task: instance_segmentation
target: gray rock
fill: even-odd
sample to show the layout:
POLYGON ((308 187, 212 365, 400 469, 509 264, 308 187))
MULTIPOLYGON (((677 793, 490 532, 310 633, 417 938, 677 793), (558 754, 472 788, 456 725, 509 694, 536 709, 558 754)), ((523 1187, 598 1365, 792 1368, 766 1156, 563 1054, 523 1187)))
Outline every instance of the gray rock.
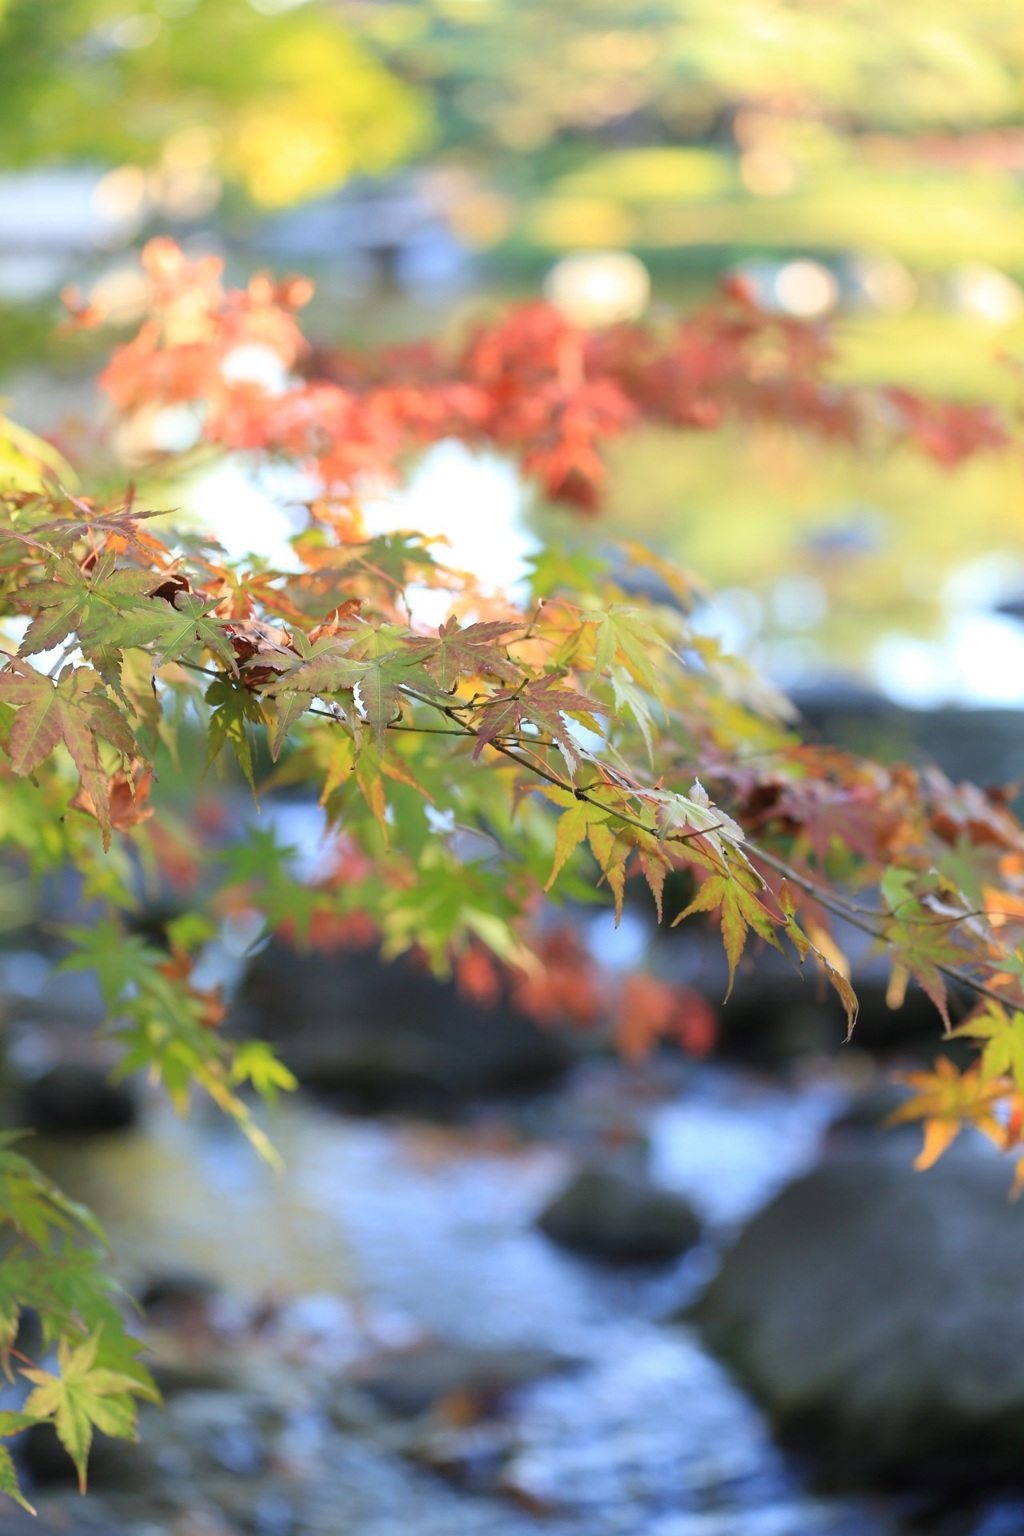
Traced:
POLYGON ((566 1035, 541 1027, 515 1009, 506 998, 490 1009, 461 996, 452 982, 441 983, 407 957, 385 964, 373 950, 300 953, 276 939, 250 963, 230 1027, 274 1041, 285 1061, 306 1086, 340 1096, 363 1110, 406 1108, 445 1115, 473 1097, 537 1088, 558 1078, 574 1057, 566 1035))
POLYGON ((104 1069, 87 1063, 66 1061, 52 1067, 30 1082, 24 1089, 24 1115, 32 1129, 43 1135, 77 1136, 125 1130, 135 1124, 137 1117, 135 1097, 126 1083, 112 1083, 104 1069))
POLYGON ((429 1411, 442 1402, 456 1398, 478 1416, 496 1409, 512 1393, 550 1375, 573 1368, 576 1362, 542 1349, 523 1347, 481 1347, 437 1341, 414 1349, 388 1353, 364 1364, 351 1377, 352 1383, 371 1396, 378 1405, 396 1418, 411 1418, 429 1411))
POLYGON ((614 1263, 665 1261, 678 1257, 700 1239, 700 1221, 685 1197, 658 1187, 638 1175, 596 1165, 582 1170, 539 1216, 537 1225, 554 1242, 614 1263))
POLYGON ((903 1138, 890 1142, 839 1145, 825 1163, 788 1186, 744 1230, 692 1315, 706 1339, 768 1410, 783 1441, 818 1458, 827 1471, 841 1478, 967 1482, 1019 1477, 1024 1449, 1024 1204, 1009 1203, 1010 1171, 1004 1161, 968 1146, 955 1148, 928 1172, 915 1173, 903 1138))
POLYGON ((138 1294, 138 1302, 149 1325, 169 1329, 192 1330, 209 1324, 211 1309, 217 1298, 219 1289, 217 1283, 205 1275, 184 1271, 169 1271, 150 1277, 138 1294))
MULTIPOLYGON (((155 1475, 154 1462, 150 1446, 112 1438, 98 1431, 94 1434, 89 1456, 88 1475, 90 1487, 105 1490, 139 1491, 151 1486, 155 1475)), ((61 1444, 51 1422, 31 1425, 14 1443, 17 1461, 27 1474, 33 1488, 77 1485, 78 1474, 70 1456, 61 1444)))

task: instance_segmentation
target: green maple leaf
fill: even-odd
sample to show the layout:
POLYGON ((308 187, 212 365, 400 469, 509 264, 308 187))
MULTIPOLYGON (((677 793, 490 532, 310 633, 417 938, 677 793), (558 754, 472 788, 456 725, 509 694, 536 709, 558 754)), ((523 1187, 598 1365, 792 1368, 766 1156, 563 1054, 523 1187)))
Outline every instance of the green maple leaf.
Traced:
MULTIPOLYGON (((0 1446, 0 1491, 12 1498, 30 1514, 35 1515, 37 1511, 25 1497, 20 1488, 10 1451, 4 1446, 0 1446)), ((18 1415, 13 1417, 25 1418, 25 1423, 22 1427, 26 1427, 35 1421, 27 1416, 18 1415)))
POLYGON ((10 1147, 22 1133, 8 1132, 0 1136, 0 1220, 11 1227, 21 1236, 41 1249, 51 1247, 55 1233, 85 1232, 103 1245, 106 1241, 102 1229, 87 1208, 68 1198, 33 1163, 10 1147))
POLYGON ((401 683, 407 680, 407 671, 397 656, 385 656, 374 659, 358 686, 358 696, 366 721, 373 733, 378 752, 383 751, 385 730, 400 717, 402 709, 401 683))
POLYGON ((273 711, 273 728, 270 739, 270 750, 272 761, 277 762, 283 746, 294 726, 310 706, 311 697, 297 692, 275 699, 273 711))
POLYGON ((449 974, 451 953, 470 935, 477 937, 503 958, 514 964, 522 960, 522 950, 509 923, 514 909, 499 880, 486 870, 471 867, 430 855, 419 866, 415 887, 387 892, 382 904, 382 925, 386 958, 393 958, 415 944, 421 946, 437 976, 449 974))
POLYGON ((54 579, 38 583, 29 589, 26 596, 37 610, 23 638, 19 651, 22 656, 38 653, 60 644, 76 629, 88 603, 91 588, 78 567, 71 561, 61 559, 54 564, 62 579, 54 579))
POLYGON ((600 580, 608 575, 608 562, 584 548, 568 551, 552 545, 546 545, 542 549, 527 557, 531 596, 533 600, 553 596, 557 593, 591 591, 600 580))
POLYGON ((301 631, 296 631, 293 638, 299 657, 265 690, 268 696, 279 699, 291 694, 306 695, 304 709, 313 696, 328 697, 338 692, 351 690, 367 672, 369 664, 352 653, 357 636, 348 630, 338 634, 322 636, 311 645, 301 631))
POLYGON ((120 922, 107 917, 88 927, 65 927, 60 932, 75 945, 73 952, 60 962, 59 970, 87 970, 95 972, 106 1007, 112 1011, 130 986, 163 958, 159 952, 148 946, 140 936, 126 933, 120 922))
POLYGON ((950 1032, 955 1036, 964 1036, 986 1041, 981 1058, 981 1077, 987 1082, 1002 1076, 1011 1076, 1020 1091, 1024 1091, 1024 1013, 1016 1011, 1010 1015, 1000 1006, 990 1002, 985 1012, 971 1019, 950 1032))
POLYGON ((437 540, 419 533, 400 532, 381 534, 362 546, 348 568, 372 575, 382 575, 390 582, 402 586, 410 579, 410 572, 424 572, 438 567, 429 546, 437 540))
POLYGON ((151 572, 117 571, 105 582, 94 587, 78 625, 78 637, 84 653, 91 658, 98 653, 162 645, 174 630, 174 608, 163 598, 150 595, 155 579, 151 572))
POLYGON ((207 769, 219 754, 226 743, 230 745, 255 798, 256 794, 251 746, 246 728, 247 723, 264 723, 265 718, 259 698, 241 682, 227 677, 219 677, 212 682, 205 695, 206 702, 214 706, 209 723, 207 769))
POLYGON ((669 648, 654 628, 639 616, 636 608, 614 605, 605 610, 586 611, 581 616, 581 623, 595 625, 595 648, 594 671, 600 674, 607 673, 616 659, 638 683, 660 697, 664 689, 664 680, 659 663, 669 648))
POLYGON ((35 1387, 24 1405, 24 1413, 37 1419, 52 1418, 59 1438, 76 1466, 81 1490, 85 1491, 87 1462, 94 1426, 112 1437, 135 1439, 137 1413, 131 1394, 138 1390, 139 1382, 131 1376, 96 1364, 102 1330, 98 1330, 77 1347, 64 1338, 58 1345, 59 1375, 29 1368, 22 1373, 35 1387))
POLYGON ((575 851, 588 837, 593 827, 607 821, 608 813, 583 800, 573 800, 558 821, 555 834, 554 860, 545 888, 549 890, 566 863, 575 851))
POLYGON ((480 622, 461 628, 456 617, 450 616, 438 630, 438 640, 410 639, 405 642, 410 654, 422 663, 426 671, 447 694, 454 692, 462 676, 490 675, 513 684, 521 680, 523 671, 503 654, 499 643, 509 634, 524 627, 521 623, 502 621, 480 622))
POLYGON ((231 1080, 235 1083, 250 1082, 257 1093, 268 1103, 274 1103, 280 1090, 291 1091, 297 1088, 298 1081, 288 1068, 276 1057, 271 1049, 265 1042, 253 1040, 241 1043, 234 1052, 231 1069, 231 1080))
POLYGON ((372 731, 378 752, 383 752, 385 731, 402 715, 403 688, 409 688, 428 698, 448 701, 448 695, 440 691, 433 678, 416 657, 411 657, 394 642, 407 638, 393 626, 383 625, 377 628, 366 626, 357 638, 356 644, 366 669, 358 684, 358 699, 362 715, 372 731))
POLYGON ((136 638, 125 643, 130 646, 152 646, 158 665, 184 657, 198 644, 223 661, 231 673, 237 669, 234 648, 223 624, 210 615, 218 605, 216 600, 205 601, 194 594, 179 593, 172 604, 162 599, 153 599, 154 605, 162 603, 166 613, 157 608, 150 621, 157 632, 149 639, 136 638))
POLYGON ((612 685, 615 709, 621 714, 623 708, 629 708, 641 732, 647 752, 649 762, 654 763, 654 745, 652 729, 652 712, 647 698, 628 673, 625 668, 614 665, 610 669, 610 677, 612 685))

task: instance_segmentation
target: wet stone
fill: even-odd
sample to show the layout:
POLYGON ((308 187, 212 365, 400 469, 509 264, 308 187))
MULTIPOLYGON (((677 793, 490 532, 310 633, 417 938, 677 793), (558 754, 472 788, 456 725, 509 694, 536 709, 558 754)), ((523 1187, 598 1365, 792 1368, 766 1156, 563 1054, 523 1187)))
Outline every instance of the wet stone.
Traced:
POLYGON ((137 1110, 134 1096, 128 1085, 111 1083, 107 1073, 98 1067, 87 1063, 63 1062, 47 1070, 27 1084, 23 1091, 24 1113, 28 1125, 39 1134, 54 1136, 85 1136, 126 1130, 136 1124, 137 1110))
POLYGON ((790 1184, 746 1226, 693 1314, 707 1341, 722 1355, 770 1413, 782 1438, 839 1481, 990 1487, 999 1480, 1019 1480, 1024 1409, 1024 1316, 1020 1304, 1024 1251, 1024 1213, 1008 1201, 1011 1171, 997 1155, 971 1145, 956 1146, 925 1174, 913 1169, 904 1140, 857 1138, 840 1146, 817 1168, 790 1184))
MULTIPOLYGON (((156 1469, 153 1454, 148 1446, 111 1438, 97 1431, 93 1439, 89 1460, 89 1487, 104 1490, 117 1489, 142 1490, 151 1483, 156 1469)), ((32 1425, 15 1443, 15 1457, 35 1488, 77 1486, 78 1475, 71 1458, 59 1441, 51 1423, 32 1425)))
POLYGON ((537 1225, 550 1239, 562 1245, 613 1263, 655 1262, 675 1259, 697 1243, 700 1237, 701 1223, 686 1198, 658 1187, 634 1173, 596 1165, 582 1170, 539 1216, 537 1225))
POLYGON ((434 1343, 419 1348, 382 1355, 351 1373, 350 1382, 396 1418, 411 1418, 446 1405, 467 1417, 479 1417, 499 1409, 511 1394, 546 1377, 572 1369, 576 1362, 542 1349, 507 1347, 475 1347, 454 1343, 434 1343))
POLYGON ((210 1311, 218 1295, 218 1284, 206 1276, 183 1271, 173 1271, 151 1277, 140 1289, 137 1299, 149 1326, 188 1330, 209 1325, 210 1311))
POLYGON ((453 981, 441 982, 406 958, 385 964, 374 950, 300 953, 276 938, 251 961, 229 1027, 271 1040, 302 1083, 358 1110, 371 1112, 399 1108, 445 1119, 468 1101, 481 1097, 529 1091, 558 1080, 574 1057, 564 1032, 544 1028, 515 1008, 509 997, 489 1009, 461 995, 453 981))

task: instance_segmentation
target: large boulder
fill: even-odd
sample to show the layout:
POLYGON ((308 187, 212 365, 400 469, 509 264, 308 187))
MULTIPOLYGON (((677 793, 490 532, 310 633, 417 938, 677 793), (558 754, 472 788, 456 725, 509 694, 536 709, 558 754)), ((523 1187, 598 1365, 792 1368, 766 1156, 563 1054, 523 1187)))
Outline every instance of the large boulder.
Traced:
POLYGON ((367 1111, 401 1108, 445 1115, 470 1098, 534 1089, 556 1080, 574 1055, 565 1034, 538 1025, 504 999, 489 1008, 461 995, 453 982, 441 982, 408 957, 385 964, 373 949, 301 952, 276 939, 253 959, 243 981, 232 1025, 273 1042, 301 1082, 367 1111))
POLYGON ((744 1230, 692 1315, 706 1339, 768 1410, 784 1442, 817 1458, 827 1471, 843 1479, 967 1482, 1020 1478, 1024 1460, 1024 1205, 1009 1202, 1010 1173, 1004 1161, 968 1146, 955 1148, 926 1173, 913 1170, 904 1138, 878 1148, 840 1141, 825 1162, 784 1189, 744 1230))

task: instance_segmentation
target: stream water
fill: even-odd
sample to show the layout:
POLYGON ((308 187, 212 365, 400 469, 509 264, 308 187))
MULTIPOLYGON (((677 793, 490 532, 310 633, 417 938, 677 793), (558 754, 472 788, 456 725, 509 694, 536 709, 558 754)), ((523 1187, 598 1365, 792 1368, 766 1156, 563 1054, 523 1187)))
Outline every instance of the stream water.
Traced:
POLYGON ((586 1070, 570 1091, 530 1115, 546 1134, 526 1138, 511 1111, 460 1129, 340 1118, 303 1100, 282 1105, 272 1128, 286 1168, 276 1176, 226 1126, 201 1116, 185 1123, 155 1105, 143 1130, 83 1144, 42 1145, 45 1166, 98 1211, 111 1232, 127 1280, 182 1269, 216 1278, 239 1309, 274 1298, 275 1326, 258 1344, 233 1345, 236 1372, 230 1392, 195 1388, 172 1396, 166 1414, 146 1416, 143 1439, 160 1446, 146 1487, 103 1484, 83 1503, 43 1489, 42 1522, 66 1531, 68 1520, 139 1536, 219 1536, 248 1529, 258 1536, 743 1536, 898 1536, 923 1529, 1006 1536, 1024 1525, 1003 1523, 998 1505, 955 1522, 920 1525, 910 1507, 890 1498, 814 1495, 806 1478, 774 1446, 761 1416, 684 1324, 665 1321, 701 1286, 721 1242, 775 1187, 813 1159, 823 1126, 843 1100, 838 1084, 820 1079, 790 1090, 718 1069, 698 1070, 670 1096, 652 1089, 651 1074, 600 1065, 586 1070), (706 1219, 710 1240, 669 1270, 612 1272, 561 1252, 533 1228, 533 1218, 572 1167, 575 1143, 614 1096, 643 1128, 655 1177, 688 1195, 706 1219), (531 1386, 502 1425, 469 1424, 446 1431, 455 1453, 425 1457, 422 1434, 338 1415, 337 1385, 360 1352, 403 1345, 426 1335, 473 1346, 539 1346, 576 1359, 579 1367, 531 1386), (257 1456, 211 1456, 211 1429, 228 1411, 263 1448, 257 1456), (278 1400, 270 1431, 267 1400, 278 1400))

